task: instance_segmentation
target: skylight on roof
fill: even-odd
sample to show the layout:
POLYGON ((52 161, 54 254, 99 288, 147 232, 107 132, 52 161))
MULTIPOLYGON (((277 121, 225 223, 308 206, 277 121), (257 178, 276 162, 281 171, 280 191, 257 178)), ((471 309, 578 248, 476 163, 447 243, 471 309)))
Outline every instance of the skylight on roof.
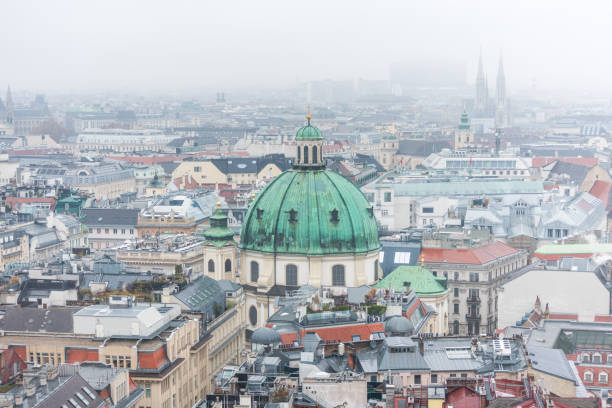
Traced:
POLYGON ((409 252, 396 252, 394 258, 394 263, 397 264, 408 264, 410 263, 411 253, 409 252))

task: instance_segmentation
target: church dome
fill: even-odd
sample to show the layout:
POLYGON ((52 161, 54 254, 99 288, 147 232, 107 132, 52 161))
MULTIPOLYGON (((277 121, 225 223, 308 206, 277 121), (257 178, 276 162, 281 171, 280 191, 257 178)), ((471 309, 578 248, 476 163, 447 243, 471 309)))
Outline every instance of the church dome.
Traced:
POLYGON ((310 122, 305 126, 304 126, 297 131, 295 139, 298 140, 319 140, 324 138, 321 132, 317 127, 311 126, 310 122))
POLYGON ((307 255, 350 254, 370 252, 380 248, 377 226, 372 207, 363 194, 351 181, 336 172, 322 168, 311 169, 305 168, 294 168, 279 175, 252 201, 243 223, 240 245, 242 249, 271 253, 303 254, 307 255))
POLYGON ((407 318, 403 316, 393 316, 387 320, 384 324, 385 330, 389 335, 411 335, 414 330, 414 326, 411 321, 407 318))
POLYGON ((280 335, 277 331, 271 328, 267 327, 262 327, 255 330, 252 334, 251 339, 251 343, 255 344, 266 345, 277 344, 282 342, 280 335))

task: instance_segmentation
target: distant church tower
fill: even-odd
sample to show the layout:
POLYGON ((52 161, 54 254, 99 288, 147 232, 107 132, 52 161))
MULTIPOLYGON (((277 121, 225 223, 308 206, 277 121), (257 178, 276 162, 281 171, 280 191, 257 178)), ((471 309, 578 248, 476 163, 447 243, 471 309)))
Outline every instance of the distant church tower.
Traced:
POLYGON ((7 88, 6 99, 5 107, 6 106, 7 115, 6 119, 7 123, 12 123, 13 121, 14 109, 14 104, 13 104, 11 91, 10 86, 10 84, 7 88))
POLYGON ((478 70, 476 80, 476 93, 474 105, 474 109, 475 113, 479 114, 483 114, 487 112, 489 99, 487 79, 484 73, 482 58, 482 52, 479 58, 478 70))
POLYGON ((467 113, 464 111, 461 116, 461 120, 458 127, 455 131, 455 142, 454 146, 455 150, 462 149, 473 146, 474 142, 474 135, 470 127, 469 119, 467 113))
POLYGON ((496 127, 500 128, 504 128, 509 126, 509 106, 508 100, 506 94, 506 82, 504 70, 503 65, 503 59, 501 55, 500 57, 497 76, 496 83, 496 112, 495 117, 496 127))

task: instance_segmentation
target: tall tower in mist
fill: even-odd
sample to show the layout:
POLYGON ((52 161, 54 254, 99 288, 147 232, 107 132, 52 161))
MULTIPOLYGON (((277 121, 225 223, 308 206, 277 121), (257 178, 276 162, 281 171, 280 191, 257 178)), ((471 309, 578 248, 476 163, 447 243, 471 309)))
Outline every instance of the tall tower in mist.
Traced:
POLYGON ((509 127, 509 105, 508 100, 506 94, 506 81, 504 69, 503 64, 503 57, 500 55, 498 70, 496 81, 496 104, 495 117, 496 127, 500 128, 509 127))
POLYGON ((482 58, 482 51, 479 58, 478 69, 476 80, 476 94, 475 98, 474 107, 475 113, 480 114, 485 113, 487 110, 489 96, 488 93, 488 87, 486 78, 484 72, 482 58))

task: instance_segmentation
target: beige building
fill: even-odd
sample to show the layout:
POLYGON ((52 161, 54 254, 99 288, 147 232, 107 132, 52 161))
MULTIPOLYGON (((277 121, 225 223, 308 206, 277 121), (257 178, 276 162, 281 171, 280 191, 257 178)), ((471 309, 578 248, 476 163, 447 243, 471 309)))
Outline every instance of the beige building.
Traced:
MULTIPOLYGON (((28 361, 43 364, 55 365, 66 362, 99 361, 117 368, 129 369, 132 380, 145 391, 138 405, 155 408, 190 407, 205 399, 206 395, 214 390, 214 375, 227 362, 238 362, 243 339, 240 322, 244 315, 235 307, 227 311, 203 328, 197 314, 181 313, 176 305, 148 305, 128 305, 114 309, 104 305, 92 306, 76 312, 68 309, 50 309, 48 313, 54 324, 45 328, 3 325, 4 336, 0 337, 0 347, 14 349, 28 361), (74 327, 65 320, 74 318, 74 327)), ((30 313, 47 313, 42 310, 34 309, 30 313)), ((19 308, 8 313, 22 313, 19 308)))
POLYGON ((377 159, 382 166, 389 170, 393 169, 397 164, 398 140, 396 136, 392 135, 385 135, 379 144, 379 148, 377 154, 377 159))

